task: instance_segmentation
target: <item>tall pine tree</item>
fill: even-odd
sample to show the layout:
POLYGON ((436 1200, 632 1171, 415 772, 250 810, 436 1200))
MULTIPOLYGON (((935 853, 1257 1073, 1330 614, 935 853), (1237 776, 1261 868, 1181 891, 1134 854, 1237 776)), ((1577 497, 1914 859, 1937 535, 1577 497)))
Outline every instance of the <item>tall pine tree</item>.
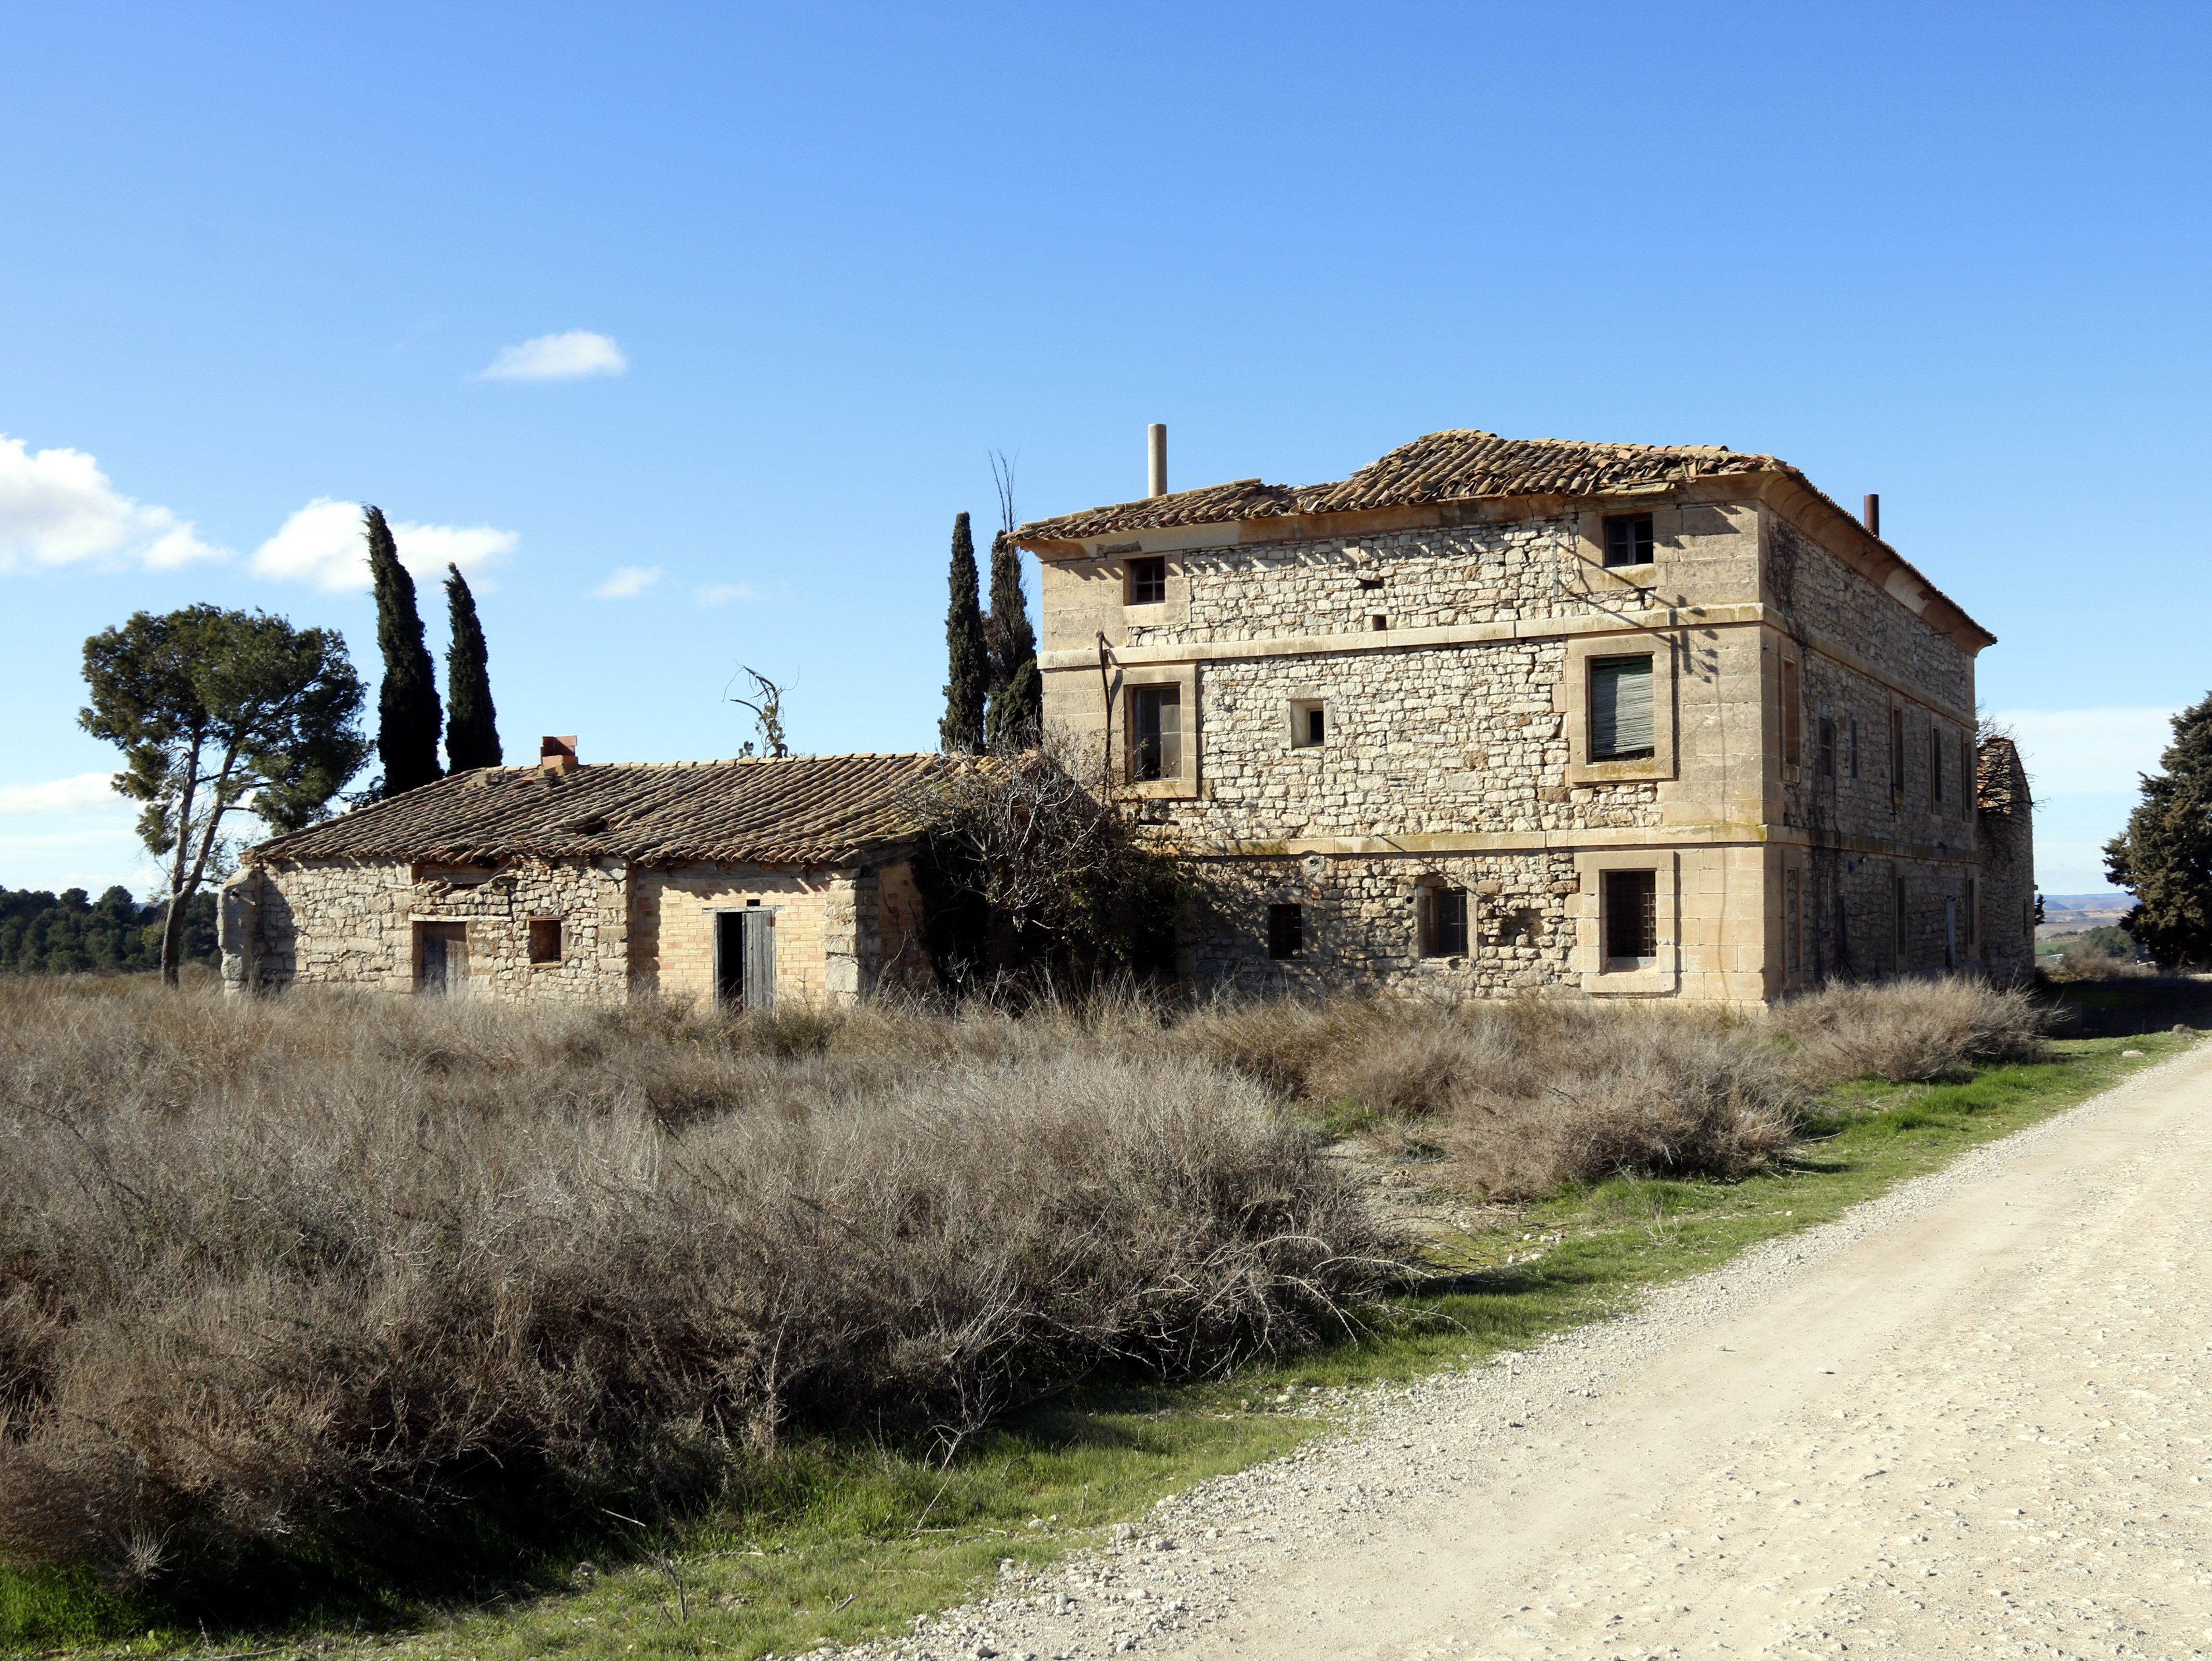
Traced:
POLYGON ((2212 963, 2212 696, 2172 717, 2173 744, 2161 756, 2161 773, 2142 779, 2142 800, 2134 810, 2124 831, 2105 848, 2108 879, 2135 895, 2137 904, 2122 921, 2122 927, 2163 966, 2212 963))
POLYGON ((1029 749, 1036 744, 1041 728, 1041 684, 1034 633, 1027 611, 1019 554, 1009 532, 1002 529, 994 539, 992 553, 988 632, 992 659, 992 685, 986 726, 988 747, 994 751, 1029 749))
POLYGON ((945 687, 946 712, 940 724, 941 748, 947 753, 975 753, 984 746, 986 706, 992 672, 981 607, 979 577, 968 513, 957 514, 952 538, 950 575, 950 601, 947 616, 948 682, 945 687))
POLYGON ((380 508, 365 508, 366 531, 378 619, 378 639, 385 669, 379 695, 378 753, 383 768, 381 794, 387 799, 435 781, 442 776, 437 757, 441 711, 417 607, 414 581, 398 557, 395 541, 380 508))
POLYGON ((503 755, 495 725, 495 712, 488 676, 487 647, 471 591, 456 564, 449 564, 446 587, 449 605, 451 638, 447 656, 446 746, 447 767, 453 772, 501 765, 503 755))

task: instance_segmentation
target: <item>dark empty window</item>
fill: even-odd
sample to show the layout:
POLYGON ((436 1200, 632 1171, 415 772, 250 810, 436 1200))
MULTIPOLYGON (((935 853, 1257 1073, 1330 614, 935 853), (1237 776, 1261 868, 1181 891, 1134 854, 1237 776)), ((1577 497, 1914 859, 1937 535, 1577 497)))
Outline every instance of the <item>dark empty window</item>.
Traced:
POLYGON ((1300 956, 1304 948, 1302 906, 1293 904, 1269 905, 1267 925, 1268 952, 1271 958, 1285 959, 1300 956))
POLYGON ((1589 733, 1591 761, 1637 759, 1653 756, 1654 730, 1651 657, 1596 659, 1589 666, 1589 733))
POLYGON ((1170 780, 1181 777, 1180 688, 1174 686, 1134 688, 1131 693, 1129 721, 1131 776, 1137 781, 1170 780))
POLYGON ((1134 558, 1127 562, 1126 604, 1140 605, 1163 603, 1166 598, 1166 561, 1164 557, 1134 558))
POLYGON ((1943 808, 1943 748, 1940 733, 1931 722, 1929 738, 1929 800, 1930 811, 1940 816, 1943 808))
POLYGON ((1782 758, 1786 767, 1795 769, 1802 766, 1802 686, 1800 666, 1796 660, 1784 658, 1781 663, 1782 721, 1782 758))
POLYGON ((1849 721, 1849 776, 1855 779, 1861 777, 1859 743, 1859 725, 1854 715, 1849 721))
POLYGON ((1901 797, 1904 788, 1905 731, 1904 711, 1899 708, 1893 708, 1889 718, 1889 786, 1893 798, 1893 806, 1901 797))
POLYGON ((1837 773, 1837 735, 1836 724, 1832 718, 1822 717, 1818 723, 1818 767, 1820 776, 1832 778, 1837 773))
POLYGON ((1375 614, 1370 617, 1370 624, 1372 631, 1379 632, 1387 631, 1388 628, 1387 616, 1382 614, 1375 614))
POLYGON ((1960 782, 1958 807, 1961 818, 1970 815, 1974 806, 1973 796, 1975 768, 1975 757, 1972 735, 1961 733, 1959 740, 1959 769, 1960 782))
POLYGON ((1421 952, 1425 957, 1465 957, 1468 952, 1468 896, 1463 889, 1430 886, 1420 891, 1422 902, 1421 952))
POLYGON ((1650 870, 1623 870, 1603 872, 1601 893, 1601 924, 1606 956, 1610 962, 1649 959, 1656 957, 1656 872, 1650 870))
POLYGON ((562 952, 562 925, 559 919, 532 919, 529 925, 529 959, 533 964, 561 962, 562 952))
POLYGON ((1312 747, 1322 745, 1327 741, 1327 720, 1324 703, 1318 700, 1293 701, 1291 707, 1291 742, 1294 747, 1312 747))
POLYGON ((1650 563, 1653 560, 1654 536, 1652 514, 1613 516, 1605 520, 1605 565, 1608 568, 1650 563))

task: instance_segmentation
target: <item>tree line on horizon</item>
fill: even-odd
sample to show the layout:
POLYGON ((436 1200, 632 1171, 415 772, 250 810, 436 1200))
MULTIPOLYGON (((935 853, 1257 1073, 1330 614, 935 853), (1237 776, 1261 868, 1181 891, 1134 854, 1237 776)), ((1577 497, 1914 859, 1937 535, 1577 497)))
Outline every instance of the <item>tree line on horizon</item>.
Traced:
MULTIPOLYGON (((162 900, 139 906, 128 887, 111 886, 95 900, 82 887, 61 891, 0 889, 0 974, 119 973, 153 970, 160 967, 167 906, 162 900)), ((180 954, 182 963, 213 965, 220 963, 216 896, 202 891, 186 907, 180 954)))

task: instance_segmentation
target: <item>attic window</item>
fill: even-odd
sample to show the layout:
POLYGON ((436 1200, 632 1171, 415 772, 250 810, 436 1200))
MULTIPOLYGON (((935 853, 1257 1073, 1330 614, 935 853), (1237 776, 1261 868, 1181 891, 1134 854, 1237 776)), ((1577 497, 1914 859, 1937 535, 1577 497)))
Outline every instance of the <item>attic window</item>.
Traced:
POLYGON ((1608 517, 1604 520, 1605 541, 1604 565, 1608 568, 1639 565, 1651 563, 1654 557, 1654 520, 1650 514, 1608 517))
POLYGON ((1127 563, 1126 592, 1125 603, 1133 605, 1164 603, 1166 597, 1166 561, 1164 557, 1130 559, 1127 563))
POLYGON ((529 956, 532 964, 554 964, 561 961, 562 955, 562 924, 560 919, 540 918, 530 920, 529 928, 529 956))

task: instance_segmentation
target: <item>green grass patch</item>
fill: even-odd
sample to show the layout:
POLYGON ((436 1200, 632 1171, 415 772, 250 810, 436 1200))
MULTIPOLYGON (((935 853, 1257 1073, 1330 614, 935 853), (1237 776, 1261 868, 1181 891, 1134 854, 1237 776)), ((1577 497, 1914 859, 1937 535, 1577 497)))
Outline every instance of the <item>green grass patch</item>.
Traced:
MULTIPOLYGON (((1750 1244, 1832 1220, 1859 1202, 2085 1098, 2195 1039, 2161 1033, 2058 1041, 2051 1062, 1987 1068, 1966 1083, 1936 1086, 1856 1085, 1837 1093, 1806 1141, 1777 1169, 1732 1183, 1620 1177, 1564 1193, 1518 1214, 1510 1224, 1439 1243, 1431 1280, 1398 1301, 1380 1329, 1280 1366, 1172 1390, 1101 1386, 1036 1409, 943 1456, 919 1447, 815 1440, 760 1460, 708 1515, 660 1530, 606 1515, 573 1518, 559 1544, 515 1552, 505 1580, 487 1574, 427 1597, 386 1574, 332 1572, 311 1597, 257 1596, 252 1615, 210 1597, 155 1603, 82 1576, 0 1573, 0 1646, 18 1652, 208 1654, 334 1647, 485 1661, 556 1656, 747 1658, 904 1629, 913 1616, 957 1601, 991 1579, 1002 1559, 1042 1566, 1111 1523, 1139 1520, 1159 1497, 1286 1451, 1336 1423, 1343 1404, 1328 1394, 1480 1364, 1626 1305, 1644 1289, 1719 1265, 1750 1244)), ((1346 1104, 1328 1112, 1332 1129, 1358 1129, 1363 1111, 1346 1104)))

